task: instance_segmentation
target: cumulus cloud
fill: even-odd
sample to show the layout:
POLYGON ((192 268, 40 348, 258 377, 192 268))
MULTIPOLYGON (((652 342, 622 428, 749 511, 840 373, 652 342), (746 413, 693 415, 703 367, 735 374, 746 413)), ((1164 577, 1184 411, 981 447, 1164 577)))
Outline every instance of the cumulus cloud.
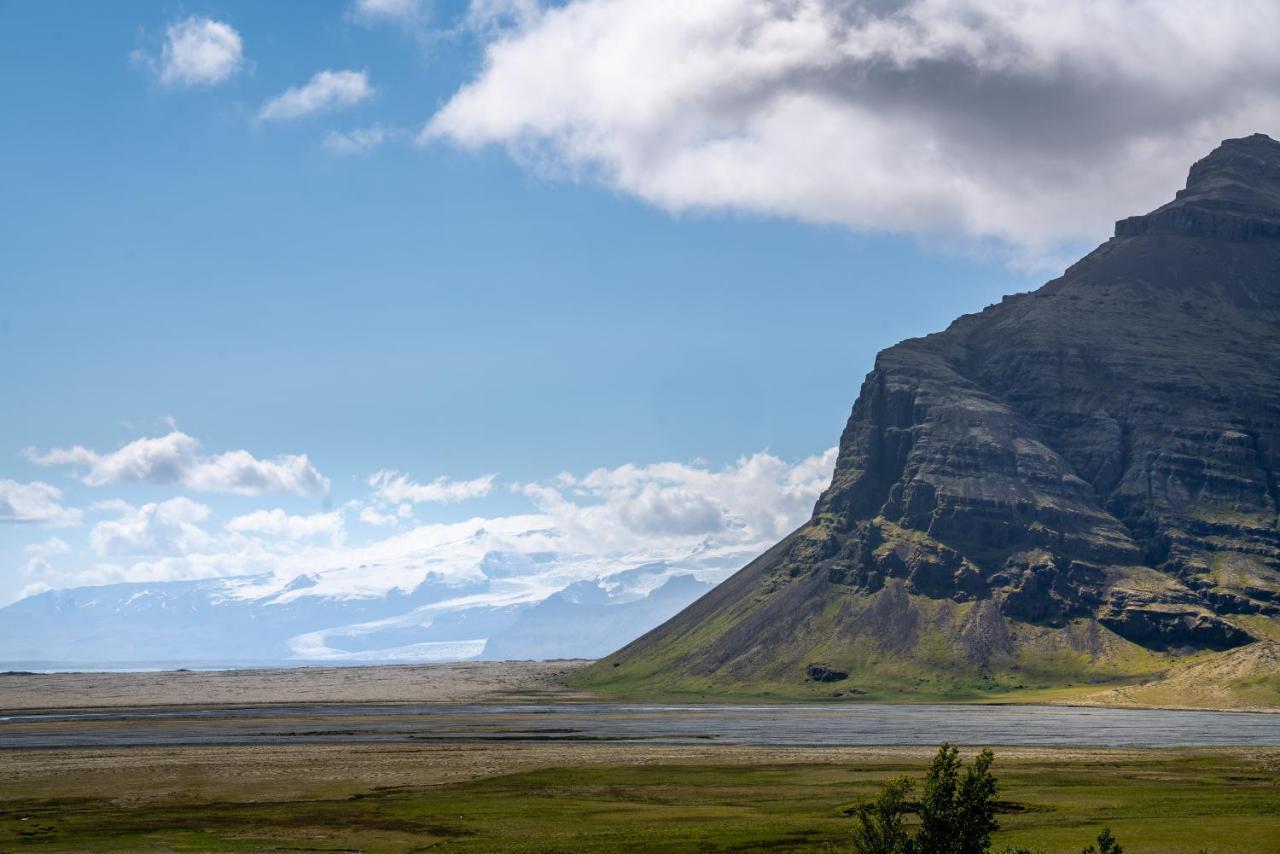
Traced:
POLYGON ((325 149, 332 153, 340 155, 365 155, 384 144, 401 136, 401 131, 379 125, 345 131, 331 131, 324 137, 322 144, 325 149))
POLYGON ((412 480, 405 474, 392 470, 380 470, 369 478, 368 483, 374 490, 377 498, 382 501, 394 504, 409 502, 414 504, 430 502, 439 503, 452 503, 487 496, 491 491, 496 475, 488 474, 471 480, 459 481, 439 477, 427 483, 420 483, 412 480))
POLYGON ((1031 257, 1063 241, 1103 237, 1117 218, 1152 209, 1181 185, 1188 165, 1225 137, 1280 130, 1280 58, 1272 34, 1280 29, 1280 5, 1265 0, 1224 4, 1202 0, 1103 0, 1078 4, 1037 0, 891 0, 884 2, 837 0, 574 0, 529 14, 491 34, 482 70, 430 119, 421 138, 474 146, 501 143, 526 162, 563 175, 591 177, 670 210, 735 210, 843 225, 859 231, 897 231, 992 240, 1031 257))
POLYGON ((353 105, 371 96, 374 92, 365 71, 339 71, 325 70, 317 73, 304 85, 290 88, 263 104, 258 114, 259 119, 266 121, 288 120, 311 114, 353 105))
POLYGON ((835 448, 791 463, 768 453, 753 454, 717 469, 698 462, 625 465, 518 486, 536 512, 476 517, 460 522, 420 523, 412 519, 412 495, 466 494, 482 487, 446 488, 451 484, 484 484, 488 490, 493 480, 415 482, 396 472, 380 472, 371 485, 407 494, 404 503, 382 501, 373 509, 353 500, 343 507, 383 530, 364 543, 347 543, 340 512, 294 517, 282 509, 263 510, 230 519, 219 536, 205 532, 209 509, 184 498, 137 507, 117 499, 93 507, 116 515, 91 529, 90 544, 99 559, 86 565, 63 554, 59 568, 33 572, 33 584, 57 587, 125 581, 163 581, 235 576, 235 596, 301 595, 288 584, 301 572, 314 579, 309 593, 337 596, 381 595, 392 589, 411 590, 430 572, 444 578, 481 580, 491 577, 492 562, 517 569, 494 574, 493 602, 535 601, 572 583, 658 563, 714 581, 724 577, 807 519, 818 496, 829 481, 835 458, 835 448))
POLYGON ((550 484, 528 484, 522 490, 540 510, 554 520, 555 527, 576 548, 598 551, 639 548, 656 542, 685 547, 709 537, 725 543, 767 544, 790 532, 810 516, 815 500, 829 482, 834 465, 836 448, 791 464, 765 452, 747 456, 718 471, 699 465, 669 462, 645 466, 626 465, 612 469, 599 469, 579 478, 565 473, 550 484))
POLYGON ((62 490, 49 484, 38 481, 23 484, 9 479, 0 479, 0 523, 37 523, 58 526, 72 526, 81 523, 82 513, 79 509, 65 507, 60 503, 63 496, 62 490))
POLYGON ((198 525, 208 518, 210 511, 208 507, 183 497, 177 497, 162 502, 148 503, 136 508, 120 501, 116 506, 120 512, 119 518, 96 523, 90 532, 89 543, 99 556, 122 556, 182 554, 207 546, 211 537, 198 525))
POLYGON ((329 491, 329 481, 314 468, 306 455, 283 455, 268 460, 258 459, 246 450, 236 450, 216 455, 200 454, 198 440, 176 429, 161 437, 136 439, 112 453, 102 454, 79 445, 39 452, 29 447, 23 454, 33 462, 43 465, 69 465, 85 469, 81 481, 91 486, 119 483, 144 483, 182 486, 200 492, 222 492, 243 495, 261 495, 269 493, 290 493, 315 497, 329 491))
POLYGON ((344 537, 344 525, 342 516, 338 511, 306 515, 291 515, 280 508, 268 510, 261 510, 232 518, 225 526, 228 531, 240 534, 261 535, 288 540, 299 540, 321 537, 339 543, 344 537))
POLYGON ((193 16, 170 25, 166 29, 165 40, 158 60, 142 51, 134 51, 133 59, 152 68, 164 86, 174 87, 212 86, 224 82, 242 69, 245 64, 241 35, 227 23, 207 18, 193 16))

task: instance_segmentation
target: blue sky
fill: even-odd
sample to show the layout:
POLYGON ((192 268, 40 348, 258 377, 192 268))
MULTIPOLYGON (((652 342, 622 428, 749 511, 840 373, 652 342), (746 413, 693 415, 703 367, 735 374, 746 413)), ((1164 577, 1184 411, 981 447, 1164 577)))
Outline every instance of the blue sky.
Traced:
MULTIPOLYGON (((414 500, 399 527, 546 511, 530 497, 558 475, 675 462, 694 472, 725 473, 757 453, 797 466, 832 447, 877 350, 1045 280, 1059 263, 1137 205, 1172 194, 1193 150, 1226 131, 1268 130, 1235 114, 1157 150, 1134 178, 1122 159, 1105 161, 1097 179, 1115 192, 1044 197, 1055 213, 1042 221, 985 190, 994 174, 1023 189, 1043 180, 1041 159, 978 161, 958 147, 946 181, 895 171, 885 146, 815 149, 817 161, 725 158, 725 174, 653 140, 686 138, 689 126, 662 126, 653 91, 620 91, 617 111, 559 53, 543 68, 538 51, 602 9, 592 0, 541 10, 534 3, 387 3, 363 13, 350 1, 275 4, 0 2, 0 201, 0 356, 7 366, 0 437, 0 480, 54 487, 62 516, 15 510, 0 528, 0 603, 27 591, 93 581, 164 577, 157 563, 209 548, 233 517, 277 509, 298 518, 337 513, 344 547, 376 542, 389 528, 359 521, 378 500, 369 477, 382 469, 405 473, 407 484, 496 477, 468 500, 414 500), (260 462, 301 454, 329 488, 222 487, 169 471, 94 476, 90 458, 52 463, 48 451, 82 446, 102 458, 134 441, 181 432, 199 444, 200 466, 241 449, 260 462), (116 550, 94 547, 94 527, 182 497, 206 509, 174 518, 207 538, 139 537, 116 550), (190 22, 228 27, 240 42, 234 58, 173 72, 175 28, 190 22), (287 118, 265 106, 324 71, 360 74, 359 92, 298 94, 287 118), (382 139, 365 152, 339 151, 333 133, 382 139), (839 176, 840 201, 827 198, 818 165, 839 176), (961 186, 935 199, 929 186, 961 186)), ((1048 169, 1085 168, 1094 149, 1055 151, 1048 169)), ((646 69, 619 69, 619 80, 647 80, 646 69)), ((617 35, 593 23, 593 48, 617 35)), ((587 488, 583 506, 607 499, 587 488)))

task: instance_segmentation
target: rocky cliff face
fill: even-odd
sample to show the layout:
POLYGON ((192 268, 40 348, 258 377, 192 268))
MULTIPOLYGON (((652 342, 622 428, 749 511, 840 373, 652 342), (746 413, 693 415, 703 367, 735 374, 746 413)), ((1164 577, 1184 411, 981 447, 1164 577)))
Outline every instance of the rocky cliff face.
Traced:
POLYGON ((842 438, 835 476, 809 523, 677 617, 583 675, 596 687, 688 689, 804 684, 814 663, 849 672, 850 690, 943 692, 1109 678, 1161 669, 1168 654, 1234 648, 1280 632, 1280 142, 1257 135, 1227 142, 1192 167, 1186 189, 1161 209, 1117 223, 1116 235, 1053 282, 957 320, 944 332, 904 342, 881 353, 866 379, 842 438))

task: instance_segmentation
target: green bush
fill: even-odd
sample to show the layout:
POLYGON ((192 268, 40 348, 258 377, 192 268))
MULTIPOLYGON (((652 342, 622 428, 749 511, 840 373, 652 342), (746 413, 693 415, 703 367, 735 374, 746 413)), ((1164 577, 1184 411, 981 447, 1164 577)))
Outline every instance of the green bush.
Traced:
MULTIPOLYGON (((995 757, 990 749, 984 749, 963 773, 958 748, 945 742, 932 761, 924 783, 920 802, 914 805, 907 800, 914 786, 910 779, 902 777, 884 786, 874 800, 860 802, 854 809, 853 849, 858 854, 990 854, 991 834, 1000 827, 995 817, 998 780, 990 771, 995 757), (905 814, 918 811, 920 822, 914 833, 906 827, 905 814)), ((1122 848, 1107 827, 1081 854, 1123 854, 1122 848)), ((1006 847, 1001 854, 1034 854, 1029 848, 1006 847)))
POLYGON ((908 854, 916 850, 911 837, 904 827, 903 816, 906 810, 906 798, 913 787, 911 781, 904 777, 887 784, 874 801, 861 803, 856 807, 853 846, 856 854, 908 854))
POLYGON ((1120 846, 1111 833, 1109 826, 1103 830, 1101 834, 1097 837, 1097 846, 1090 845, 1082 850, 1082 854, 1123 854, 1123 848, 1120 846))

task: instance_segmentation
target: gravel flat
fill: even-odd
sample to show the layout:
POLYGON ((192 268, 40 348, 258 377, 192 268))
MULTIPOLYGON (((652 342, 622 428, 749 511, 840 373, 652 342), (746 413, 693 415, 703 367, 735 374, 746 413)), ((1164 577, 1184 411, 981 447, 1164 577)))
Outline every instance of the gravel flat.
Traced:
POLYGON ((0 675, 0 711, 198 706, 203 708, 310 703, 474 703, 510 701, 514 699, 568 699, 578 696, 562 685, 562 678, 589 661, 553 661, 545 662, 468 662, 451 664, 314 667, 204 671, 19 674, 0 675))

